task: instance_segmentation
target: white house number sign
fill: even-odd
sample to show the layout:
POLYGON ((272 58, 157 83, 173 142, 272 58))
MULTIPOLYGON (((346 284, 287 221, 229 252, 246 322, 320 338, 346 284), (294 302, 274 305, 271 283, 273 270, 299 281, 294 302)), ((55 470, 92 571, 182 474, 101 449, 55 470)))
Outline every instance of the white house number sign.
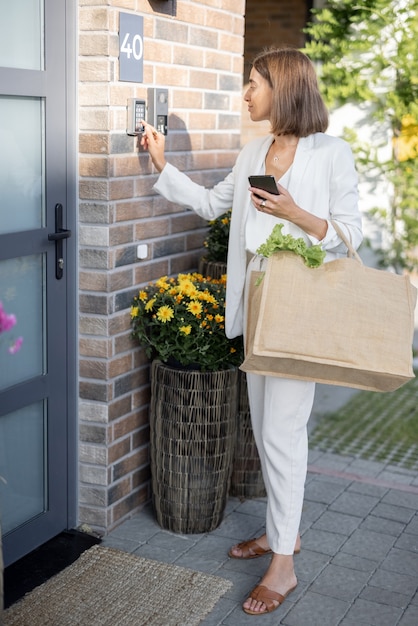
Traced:
POLYGON ((119 79, 122 81, 139 82, 143 82, 143 17, 126 13, 120 13, 119 28, 119 79))

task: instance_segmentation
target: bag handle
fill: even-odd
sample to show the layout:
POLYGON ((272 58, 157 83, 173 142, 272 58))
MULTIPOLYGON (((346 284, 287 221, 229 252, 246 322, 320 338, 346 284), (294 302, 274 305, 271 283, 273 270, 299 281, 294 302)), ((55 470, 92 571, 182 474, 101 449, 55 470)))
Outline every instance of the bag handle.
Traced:
POLYGON ((347 256, 353 258, 354 258, 362 264, 364 263, 361 258, 357 252, 352 245, 351 240, 351 233, 350 236, 350 240, 348 240, 345 234, 341 228, 335 220, 330 220, 334 228, 339 236, 346 246, 348 251, 347 256))

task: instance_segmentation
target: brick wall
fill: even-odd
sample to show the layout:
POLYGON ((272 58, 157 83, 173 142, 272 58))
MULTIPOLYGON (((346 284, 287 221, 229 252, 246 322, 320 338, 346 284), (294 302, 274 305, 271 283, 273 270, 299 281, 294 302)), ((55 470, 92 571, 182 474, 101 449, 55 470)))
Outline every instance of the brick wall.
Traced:
POLYGON ((241 96, 243 64, 244 0, 79 0, 79 388, 79 521, 103 532, 107 532, 150 498, 148 441, 149 362, 130 337, 130 301, 140 285, 164 275, 196 269, 206 231, 206 222, 180 207, 168 203, 151 190, 156 177, 147 155, 136 148, 136 139, 126 136, 126 102, 129 97, 145 97, 148 86, 168 87, 169 91, 169 133, 167 139, 167 155, 170 161, 207 186, 223 178, 233 165, 240 143, 241 96), (119 11, 136 13, 144 16, 144 78, 141 84, 118 81, 119 11), (148 244, 148 257, 140 262, 136 257, 137 242, 148 244))
MULTIPOLYGON (((246 88, 252 60, 263 48, 271 46, 280 46, 303 47, 305 40, 303 30, 307 21, 312 2, 308 0, 247 0, 245 16, 244 69, 244 92, 246 88)), ((270 127, 268 122, 255 124, 250 121, 245 102, 242 108, 242 136, 241 140, 243 145, 256 136, 268 132, 270 127)))

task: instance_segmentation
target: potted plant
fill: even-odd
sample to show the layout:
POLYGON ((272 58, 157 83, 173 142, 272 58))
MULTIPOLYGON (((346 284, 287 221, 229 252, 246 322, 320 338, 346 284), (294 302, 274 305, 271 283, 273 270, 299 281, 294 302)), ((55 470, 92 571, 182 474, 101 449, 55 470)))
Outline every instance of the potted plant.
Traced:
POLYGON ((228 248, 230 224, 231 218, 231 210, 229 210, 214 220, 209 221, 209 229, 208 234, 204 242, 204 246, 206 249, 206 253, 201 259, 199 265, 199 270, 202 274, 217 278, 226 273, 226 268, 228 248))
POLYGON ((162 527, 176 532, 189 533, 207 532, 217 527, 221 521, 228 494, 237 424, 237 388, 238 366, 243 359, 242 338, 227 339, 224 328, 226 276, 216 279, 193 273, 170 278, 165 276, 141 289, 133 299, 131 310, 132 334, 145 349, 147 355, 153 359, 151 369, 150 440, 153 501, 157 519, 162 527))

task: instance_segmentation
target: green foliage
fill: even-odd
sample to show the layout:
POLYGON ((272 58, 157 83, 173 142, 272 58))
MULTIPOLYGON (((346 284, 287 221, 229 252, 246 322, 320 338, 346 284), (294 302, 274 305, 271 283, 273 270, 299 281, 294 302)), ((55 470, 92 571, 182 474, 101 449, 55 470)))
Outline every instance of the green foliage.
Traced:
POLYGON ((205 256, 206 261, 211 262, 215 262, 226 263, 227 257, 229 235, 231 216, 231 209, 218 218, 209 222, 209 233, 203 245, 207 248, 207 252, 205 256))
POLYGON ((384 265, 392 265, 398 272, 403 268, 414 269, 418 268, 418 197, 416 186, 418 175, 417 143, 418 139, 418 0, 329 0, 323 10, 313 10, 313 20, 305 30, 310 38, 304 50, 312 60, 320 62, 319 74, 323 94, 329 106, 337 107, 349 102, 369 104, 372 117, 391 133, 393 138, 393 151, 391 159, 384 161, 379 160, 377 151, 378 145, 365 145, 351 132, 353 147, 364 173, 370 172, 370 167, 384 180, 392 183, 394 191, 389 212, 377 207, 373 208, 373 214, 388 230, 391 242, 389 249, 382 251, 384 265))
POLYGON ((303 238, 294 238, 291 234, 283 235, 282 230, 284 224, 280 223, 274 226, 272 231, 266 242, 257 249, 257 253, 267 258, 278 251, 284 250, 291 251, 301 256, 307 266, 312 268, 321 266, 326 254, 320 245, 313 245, 308 247, 303 238))

